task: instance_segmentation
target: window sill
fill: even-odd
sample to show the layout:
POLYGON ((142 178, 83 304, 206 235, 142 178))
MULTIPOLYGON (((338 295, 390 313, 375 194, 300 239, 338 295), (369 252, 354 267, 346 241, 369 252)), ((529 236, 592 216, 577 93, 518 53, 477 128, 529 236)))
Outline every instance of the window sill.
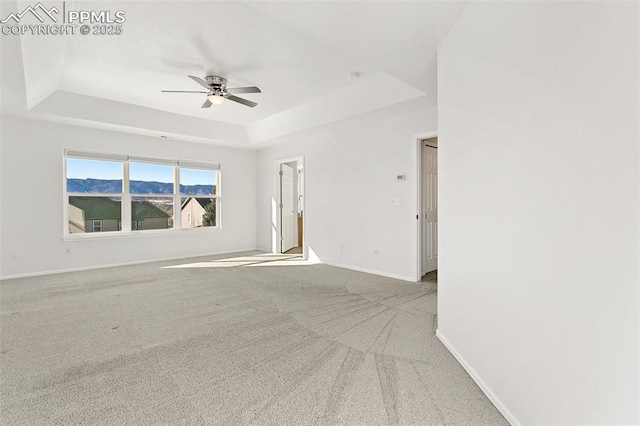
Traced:
POLYGON ((163 236, 171 236, 186 235, 192 233, 215 233, 221 231, 221 227, 202 227, 198 228, 173 230, 152 230, 130 231, 125 232, 121 231, 102 232, 90 233, 67 234, 62 237, 65 242, 78 241, 84 241, 110 239, 150 237, 163 236))

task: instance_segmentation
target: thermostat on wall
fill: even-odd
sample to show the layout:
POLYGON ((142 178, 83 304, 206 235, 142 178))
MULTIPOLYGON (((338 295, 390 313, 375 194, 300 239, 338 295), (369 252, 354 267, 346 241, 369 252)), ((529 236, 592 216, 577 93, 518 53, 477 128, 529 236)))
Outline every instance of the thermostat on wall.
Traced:
POLYGON ((397 182, 398 181, 404 181, 406 179, 406 175, 402 174, 398 175, 396 177, 397 182))

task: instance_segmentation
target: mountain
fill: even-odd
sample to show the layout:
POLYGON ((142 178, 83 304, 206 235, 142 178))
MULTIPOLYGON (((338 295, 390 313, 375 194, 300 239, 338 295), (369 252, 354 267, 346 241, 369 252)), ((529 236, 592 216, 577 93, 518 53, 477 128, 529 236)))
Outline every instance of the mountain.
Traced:
POLYGON ((118 193, 122 192, 122 180, 112 180, 90 179, 67 179, 67 192, 88 193, 92 193, 96 192, 101 193, 118 193))
MULTIPOLYGON (((67 181, 67 191, 70 193, 122 193, 122 180, 84 179, 69 178, 67 181)), ((130 181, 130 192, 133 194, 161 194, 172 195, 172 183, 140 181, 130 181)), ((180 185, 180 192, 192 195, 207 195, 211 194, 216 185, 180 185)))

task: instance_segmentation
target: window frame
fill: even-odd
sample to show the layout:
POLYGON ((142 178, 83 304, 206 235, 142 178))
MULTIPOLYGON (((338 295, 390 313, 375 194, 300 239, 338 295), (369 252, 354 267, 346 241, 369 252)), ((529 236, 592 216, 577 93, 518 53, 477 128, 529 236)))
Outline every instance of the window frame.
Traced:
POLYGON ((63 149, 62 161, 63 165, 62 181, 63 185, 63 240, 80 240, 88 238, 119 238, 123 237, 176 234, 184 231, 191 232, 216 232, 222 229, 221 208, 222 204, 221 175, 221 163, 135 156, 112 153, 80 151, 68 149, 63 149), (118 197, 121 201, 121 225, 119 231, 73 233, 69 232, 69 200, 71 196, 94 197, 118 197), (122 163, 122 193, 113 194, 109 193, 83 193, 67 191, 67 158, 75 158, 88 160, 117 161, 122 163), (130 192, 129 166, 130 162, 144 162, 152 164, 169 165, 173 167, 173 194, 139 194, 130 192), (131 205, 133 198, 150 197, 159 196, 173 199, 173 227, 165 229, 133 230, 131 205), (183 197, 195 197, 216 199, 216 225, 193 228, 181 228, 182 202, 183 197), (180 168, 207 170, 215 172, 215 180, 213 184, 215 188, 215 194, 207 195, 186 195, 180 193, 180 168))
POLYGON ((103 232, 103 220, 101 219, 93 219, 92 222, 92 233, 101 232, 103 232), (97 232, 96 229, 96 224, 98 224, 100 229, 97 232))

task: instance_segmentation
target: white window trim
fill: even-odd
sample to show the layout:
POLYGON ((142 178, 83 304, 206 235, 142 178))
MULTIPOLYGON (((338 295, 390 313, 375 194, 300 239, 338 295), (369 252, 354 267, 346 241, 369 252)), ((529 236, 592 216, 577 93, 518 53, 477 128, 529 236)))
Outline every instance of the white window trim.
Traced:
POLYGON ((185 232, 218 232, 222 230, 221 195, 221 163, 207 163, 198 161, 143 157, 101 152, 92 152, 63 149, 63 171, 62 175, 63 193, 63 241, 81 240, 99 238, 103 239, 157 235, 177 235, 185 232), (174 205, 173 228, 152 230, 132 230, 132 213, 130 208, 132 197, 172 197, 167 194, 130 194, 129 189, 129 161, 168 165, 172 165, 174 172, 174 182, 173 201, 174 205), (68 201, 70 196, 93 197, 114 197, 121 198, 121 217, 122 229, 118 231, 81 233, 69 233, 68 201), (123 163, 122 193, 80 193, 67 191, 67 158, 77 158, 90 160, 117 161, 123 163), (181 198, 193 196, 199 198, 214 198, 216 202, 216 226, 181 229, 181 198), (201 196, 180 194, 180 167, 195 169, 216 171, 215 194, 201 196))

